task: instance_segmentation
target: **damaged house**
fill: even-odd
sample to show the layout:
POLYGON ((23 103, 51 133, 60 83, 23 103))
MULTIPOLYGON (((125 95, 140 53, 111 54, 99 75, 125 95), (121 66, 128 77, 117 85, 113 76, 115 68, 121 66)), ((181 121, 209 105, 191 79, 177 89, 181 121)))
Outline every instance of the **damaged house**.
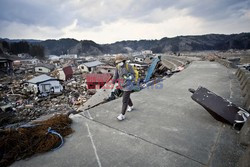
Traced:
POLYGON ((0 74, 11 74, 13 71, 13 61, 17 60, 16 59, 16 57, 12 55, 7 55, 3 53, 1 54, 0 55, 0 74))
POLYGON ((111 78, 112 80, 112 75, 110 74, 87 74, 86 77, 87 88, 90 89, 99 89, 103 87, 111 78))
POLYGON ((41 60, 39 60, 35 58, 31 59, 21 59, 19 60, 22 65, 35 65, 41 62, 39 61, 41 60))
POLYGON ((90 62, 84 63, 78 66, 78 68, 82 73, 85 72, 91 72, 95 71, 97 66, 99 66, 105 64, 99 61, 92 61, 94 62, 90 62))
POLYGON ((48 73, 52 72, 55 68, 55 66, 51 64, 38 64, 35 68, 35 72, 42 73, 48 73))
POLYGON ((62 92, 63 88, 63 87, 60 83, 58 79, 53 78, 44 74, 39 76, 38 76, 32 79, 27 81, 26 84, 26 88, 27 90, 36 94, 58 94, 62 92))
POLYGON ((57 74, 56 73, 56 78, 57 78, 64 81, 71 79, 73 76, 73 70, 71 66, 69 66, 59 69, 56 70, 57 74))

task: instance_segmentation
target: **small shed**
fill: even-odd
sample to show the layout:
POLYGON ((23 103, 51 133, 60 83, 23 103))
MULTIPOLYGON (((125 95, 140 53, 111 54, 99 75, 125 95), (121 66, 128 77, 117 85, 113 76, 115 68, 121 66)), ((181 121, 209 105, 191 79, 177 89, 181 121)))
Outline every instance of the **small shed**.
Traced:
POLYGON ((30 91, 37 94, 57 94, 62 92, 63 88, 58 79, 53 78, 47 75, 44 74, 39 76, 33 78, 33 79, 26 81, 28 83, 27 88, 30 91))
POLYGON ((42 73, 48 73, 52 72, 55 68, 55 66, 51 64, 38 64, 35 68, 35 72, 42 73))
POLYGON ((95 71, 96 67, 105 64, 99 61, 92 61, 94 62, 90 62, 84 63, 78 66, 78 69, 82 72, 91 72, 95 71))

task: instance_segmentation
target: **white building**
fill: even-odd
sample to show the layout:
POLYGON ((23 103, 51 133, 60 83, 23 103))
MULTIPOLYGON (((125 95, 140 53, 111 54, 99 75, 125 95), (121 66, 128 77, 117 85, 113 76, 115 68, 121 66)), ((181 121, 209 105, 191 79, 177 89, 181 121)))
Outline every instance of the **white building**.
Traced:
POLYGON ((65 55, 60 55, 60 58, 67 59, 76 59, 77 58, 77 54, 63 54, 65 55))
POLYGON ((145 50, 141 51, 141 54, 145 55, 149 54, 153 54, 154 53, 150 50, 145 50))
POLYGON ((82 73, 85 72, 91 72, 95 71, 96 67, 105 64, 99 61, 92 61, 94 62, 90 62, 84 63, 78 66, 78 68, 82 73))
POLYGON ((59 61, 60 57, 55 55, 50 55, 48 59, 52 61, 59 61))
POLYGON ((42 73, 48 73, 52 72, 55 68, 55 66, 50 64, 38 64, 35 68, 35 72, 42 73))
POLYGON ((32 79, 27 81, 28 85, 27 84, 27 89, 32 92, 36 94, 57 94, 62 92, 63 88, 59 81, 59 80, 56 79, 51 77, 44 74, 39 76, 38 76, 32 79))
POLYGON ((92 56, 87 56, 85 57, 86 61, 92 61, 97 60, 92 56))
POLYGON ((39 60, 35 58, 31 59, 23 59, 19 60, 21 64, 26 65, 24 64, 33 65, 40 63, 40 60, 39 60))

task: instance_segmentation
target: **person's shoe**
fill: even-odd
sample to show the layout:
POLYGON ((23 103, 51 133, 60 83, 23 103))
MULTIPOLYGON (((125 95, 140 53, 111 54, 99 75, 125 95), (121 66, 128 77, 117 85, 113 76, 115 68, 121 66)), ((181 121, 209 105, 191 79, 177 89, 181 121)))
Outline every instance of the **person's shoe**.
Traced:
POLYGON ((133 110, 133 106, 128 106, 127 111, 130 112, 133 110))
POLYGON ((120 121, 121 121, 125 119, 125 115, 121 114, 116 118, 120 121))

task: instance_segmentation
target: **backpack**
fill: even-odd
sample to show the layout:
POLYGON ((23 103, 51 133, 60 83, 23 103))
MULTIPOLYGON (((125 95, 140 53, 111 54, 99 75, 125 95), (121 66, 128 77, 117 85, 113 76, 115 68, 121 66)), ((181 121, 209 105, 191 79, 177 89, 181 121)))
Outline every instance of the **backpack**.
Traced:
MULTIPOLYGON (((135 74, 135 82, 137 82, 139 77, 139 72, 136 67, 132 66, 133 69, 135 74)), ((129 71, 129 64, 127 63, 125 64, 127 71, 129 71)), ((120 66, 118 65, 116 66, 119 71, 120 67, 120 66)))

